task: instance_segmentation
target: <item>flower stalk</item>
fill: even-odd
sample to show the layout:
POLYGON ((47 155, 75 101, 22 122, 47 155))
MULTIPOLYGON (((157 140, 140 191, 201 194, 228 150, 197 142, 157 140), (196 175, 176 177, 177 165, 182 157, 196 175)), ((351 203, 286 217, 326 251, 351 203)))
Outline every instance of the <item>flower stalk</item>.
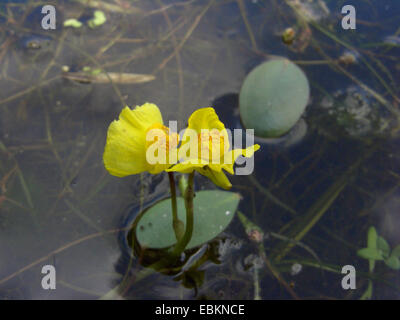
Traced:
POLYGON ((186 212, 186 227, 185 232, 183 236, 177 243, 173 251, 172 255, 175 257, 179 257, 182 252, 183 252, 190 241, 192 237, 194 217, 193 216, 193 209, 194 187, 194 171, 189 174, 188 182, 188 186, 185 192, 184 196, 186 212))
POLYGON ((177 241, 179 241, 182 237, 184 233, 184 225, 182 221, 178 219, 177 207, 176 188, 174 176, 173 172, 168 172, 169 181, 170 183, 171 203, 172 213, 173 223, 173 227, 177 241))

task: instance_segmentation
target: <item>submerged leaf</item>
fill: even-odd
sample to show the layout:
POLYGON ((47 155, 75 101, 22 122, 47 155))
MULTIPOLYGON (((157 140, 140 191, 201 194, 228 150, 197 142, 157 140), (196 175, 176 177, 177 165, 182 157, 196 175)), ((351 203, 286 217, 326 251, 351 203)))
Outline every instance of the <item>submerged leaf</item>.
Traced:
POLYGON ((392 269, 396 270, 400 270, 400 262, 399 258, 392 255, 389 258, 384 261, 386 265, 392 269))
POLYGON ((63 25, 65 26, 63 27, 69 27, 78 28, 82 27, 82 22, 81 22, 76 19, 68 19, 66 20, 65 20, 63 25))
POLYGON ((368 247, 369 248, 364 248, 357 251, 357 255, 361 257, 361 258, 373 260, 383 260, 383 257, 381 252, 377 249, 368 247))

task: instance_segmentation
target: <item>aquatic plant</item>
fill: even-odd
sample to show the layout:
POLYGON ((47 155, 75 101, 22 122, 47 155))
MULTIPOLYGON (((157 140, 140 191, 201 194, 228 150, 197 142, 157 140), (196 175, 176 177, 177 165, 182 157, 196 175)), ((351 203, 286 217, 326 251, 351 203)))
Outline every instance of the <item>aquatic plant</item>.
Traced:
MULTIPOLYGON (((371 226, 368 231, 367 240, 367 247, 361 249, 357 251, 357 255, 369 261, 369 272, 372 274, 375 268, 376 261, 384 261, 385 265, 394 270, 400 270, 400 245, 397 245, 392 251, 389 244, 383 237, 378 235, 375 227, 371 226)), ((363 295, 362 295, 361 299, 371 299, 373 289, 372 280, 369 280, 367 289, 363 295)))
MULTIPOLYGON (((91 28, 93 29, 100 26, 104 24, 107 20, 106 16, 103 11, 99 10, 95 10, 93 16, 94 17, 87 21, 87 25, 91 28)), ((64 21, 63 26, 66 27, 81 28, 83 24, 82 22, 74 18, 72 18, 64 21)))
POLYGON ((388 243, 383 237, 378 235, 375 228, 371 226, 368 232, 368 236, 367 247, 359 250, 357 252, 358 255, 363 258, 372 261, 384 261, 387 266, 395 270, 400 270, 400 244, 391 251, 390 245, 388 243))
MULTIPOLYGON (((301 298, 320 299, 358 299, 372 279, 374 287, 374 298, 399 298, 398 274, 378 261, 374 275, 366 274, 368 262, 358 258, 357 290, 342 290, 339 284, 343 265, 357 263, 355 245, 365 238, 369 221, 378 221, 386 239, 396 238, 399 182, 398 124, 392 118, 399 105, 399 33, 393 0, 388 2, 388 10, 374 10, 380 1, 359 1, 357 9, 364 13, 374 11, 373 21, 363 21, 357 32, 343 32, 339 24, 341 1, 325 1, 332 11, 331 18, 319 22, 315 19, 304 19, 291 7, 284 1, 172 1, 95 1, 91 0, 55 1, 58 25, 68 18, 76 18, 85 24, 78 30, 57 25, 57 30, 44 32, 40 27, 40 1, 2 1, 2 24, 0 59, 3 67, 0 115, 0 226, 2 230, 3 265, 0 286, 2 299, 21 299, 43 297, 43 291, 38 286, 38 271, 44 263, 62 268, 55 293, 60 298, 93 298, 103 295, 110 285, 121 285, 115 299, 256 299, 256 286, 263 299, 287 299, 289 294, 266 267, 255 272, 240 267, 248 252, 257 253, 258 242, 249 241, 240 228, 238 212, 229 214, 235 224, 215 239, 201 246, 224 254, 218 267, 201 255, 204 284, 197 293, 182 287, 183 281, 171 276, 151 276, 138 283, 143 265, 140 259, 127 260, 126 221, 162 196, 168 197, 167 174, 138 174, 121 180, 110 176, 98 162, 104 149, 105 121, 115 114, 115 107, 126 105, 126 101, 140 101, 151 95, 152 99, 163 102, 163 118, 176 114, 182 122, 190 115, 187 104, 199 105, 225 93, 236 92, 242 80, 243 68, 272 54, 284 53, 305 71, 313 88, 312 106, 307 107, 306 119, 309 130, 301 145, 290 150, 269 147, 256 165, 256 174, 230 181, 241 193, 240 205, 244 215, 260 226, 265 234, 265 254, 287 283, 301 298), (346 110, 347 89, 353 84, 365 92, 371 111, 368 117, 365 108, 346 110), (275 33, 290 25, 297 31, 292 45, 286 47, 275 33), (107 15, 107 23, 91 30, 86 23, 97 8, 107 15), (349 131, 359 120, 367 118, 372 126, 355 140, 349 131), (381 122, 374 122, 375 113, 390 121, 391 130, 378 135, 381 122), (138 86, 134 75, 139 72, 156 77, 156 81, 138 86), (326 110, 319 107, 319 95, 332 96, 332 107, 326 110), (291 267, 296 263, 302 264, 304 273, 297 277, 291 277, 291 267), (348 64, 354 57, 340 55, 346 50, 360 52, 356 65, 348 64), (303 249, 305 244, 322 258, 320 262, 303 249), (355 170, 347 171, 359 158, 360 163, 355 170), (92 67, 80 75, 83 65, 92 67), (238 247, 232 250, 232 241, 238 241, 238 247), (398 38, 384 39, 385 34, 398 38), (343 94, 335 96, 335 92, 341 89, 343 94), (294 244, 290 252, 285 248, 294 244), (288 252, 279 260, 281 252, 288 252)), ((177 189, 177 204, 183 203, 188 179, 179 179, 181 192, 177 189)), ((140 219, 137 231, 154 236, 153 228, 140 219)), ((209 187, 211 183, 195 174, 196 191, 209 187)), ((223 110, 238 122, 237 110, 228 102, 223 110)), ((194 199, 194 219, 200 217, 195 205, 203 195, 201 190, 194 199)), ((166 219, 173 246, 176 241, 170 219, 166 219)), ((185 204, 178 212, 179 221, 185 221, 185 204)), ((199 249, 185 249, 185 257, 191 261, 191 253, 199 249)), ((252 230, 249 239, 260 239, 260 233, 252 230)), ((217 114, 228 128, 228 123, 216 107, 217 114)), ((218 194, 237 195, 221 190, 212 190, 218 194)), ((210 215, 226 211, 222 210, 210 209, 210 215)), ((153 205, 141 218, 147 218, 153 205)), ((296 125, 283 139, 295 132, 296 125)), ((192 272, 182 267, 183 275, 192 272)), ((174 173, 176 179, 186 175, 174 173)), ((197 224, 194 220, 193 241, 197 224)), ((171 199, 164 199, 167 208, 171 199)))
POLYGON ((88 21, 88 26, 91 28, 95 28, 100 26, 104 24, 106 21, 107 20, 105 15, 103 11, 97 10, 94 13, 94 17, 88 21))
POLYGON ((308 81, 301 69, 287 59, 276 59, 264 63, 252 70, 245 80, 240 91, 239 102, 240 115, 243 125, 247 128, 254 128, 256 136, 267 138, 271 138, 278 137, 288 132, 296 123, 300 118, 304 111, 309 98, 309 86, 308 81))
POLYGON ((199 191, 194 202, 194 172, 196 171, 207 177, 218 186, 228 190, 232 186, 223 170, 234 174, 233 165, 239 156, 252 157, 255 151, 259 149, 259 145, 253 145, 245 149, 236 149, 230 150, 229 137, 224 125, 219 119, 213 108, 203 108, 196 111, 189 117, 188 126, 184 131, 181 145, 178 147, 179 138, 177 133, 171 132, 169 128, 164 126, 161 113, 157 106, 150 102, 132 109, 125 107, 119 115, 119 119, 112 122, 108 128, 107 140, 103 157, 105 168, 113 175, 119 177, 146 172, 156 174, 166 171, 170 179, 171 199, 171 207, 168 200, 161 201, 147 210, 140 216, 136 226, 136 235, 142 247, 159 249, 174 246, 167 260, 160 262, 162 266, 176 260, 185 249, 197 246, 212 239, 225 229, 232 219, 240 199, 239 194, 223 191, 199 191), (174 176, 173 172, 189 174, 188 182, 180 184, 182 197, 177 198, 174 176))
POLYGON ((83 23, 76 19, 68 19, 66 20, 65 20, 63 24, 65 28, 66 27, 69 27, 78 28, 82 27, 83 23))

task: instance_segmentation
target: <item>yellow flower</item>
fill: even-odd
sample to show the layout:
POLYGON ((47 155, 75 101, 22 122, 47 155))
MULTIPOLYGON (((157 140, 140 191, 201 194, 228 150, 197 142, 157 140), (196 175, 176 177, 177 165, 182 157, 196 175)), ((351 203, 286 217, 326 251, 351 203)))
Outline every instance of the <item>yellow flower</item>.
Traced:
POLYGON ((239 156, 252 157, 254 152, 258 150, 260 146, 256 144, 244 149, 238 149, 230 150, 229 136, 224 125, 219 119, 213 108, 209 107, 196 110, 189 118, 188 128, 186 129, 182 139, 182 144, 178 152, 180 162, 165 171, 172 171, 184 173, 190 173, 194 170, 207 177, 218 186, 225 189, 230 189, 232 186, 222 169, 226 170, 229 174, 234 174, 233 165, 239 156))
POLYGON ((147 171, 152 174, 156 174, 166 169, 176 162, 173 156, 176 153, 179 137, 176 133, 171 133, 168 127, 164 126, 161 112, 155 104, 146 103, 141 106, 138 106, 133 110, 126 106, 119 115, 119 120, 114 120, 108 128, 106 145, 103 157, 104 164, 109 173, 115 176, 122 177, 147 171))

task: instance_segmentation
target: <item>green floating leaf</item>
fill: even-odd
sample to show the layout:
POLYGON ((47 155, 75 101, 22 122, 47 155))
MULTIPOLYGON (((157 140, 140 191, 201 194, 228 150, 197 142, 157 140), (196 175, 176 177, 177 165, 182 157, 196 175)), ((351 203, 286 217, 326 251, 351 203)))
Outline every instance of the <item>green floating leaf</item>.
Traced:
POLYGON ((382 253, 384 258, 388 258, 390 255, 390 246, 384 238, 380 236, 378 236, 377 241, 377 247, 382 253))
POLYGON ((377 240, 378 236, 375 227, 371 226, 368 231, 367 242, 367 247, 370 248, 377 248, 377 240))
POLYGON ((391 256, 393 256, 399 258, 400 258, 400 245, 397 245, 393 250, 391 254, 391 256))
MULTIPOLYGON (((194 201, 194 225, 192 238, 187 247, 187 249, 193 248, 211 240, 224 231, 232 220, 240 200, 240 196, 236 193, 216 190, 209 190, 197 192, 194 201)), ((176 240, 172 224, 171 204, 170 199, 166 199, 157 203, 146 211, 140 219, 136 228, 136 234, 138 242, 143 246, 155 249, 162 249, 174 245, 176 240)), ((177 197, 178 217, 182 222, 186 224, 186 214, 183 197, 177 197)))
POLYGON ((384 261, 387 266, 395 270, 400 270, 400 262, 399 258, 392 255, 389 258, 384 261))
POLYGON ((381 252, 376 248, 372 248, 368 247, 369 248, 364 248, 357 251, 357 255, 361 257, 361 258, 375 260, 383 260, 383 257, 381 252))
POLYGON ((256 136, 267 138, 276 138, 288 132, 296 123, 300 118, 304 111, 309 100, 309 95, 310 91, 308 79, 302 70, 294 63, 284 58, 278 58, 263 63, 251 71, 244 81, 239 96, 239 107, 240 117, 244 127, 253 129, 256 136))

